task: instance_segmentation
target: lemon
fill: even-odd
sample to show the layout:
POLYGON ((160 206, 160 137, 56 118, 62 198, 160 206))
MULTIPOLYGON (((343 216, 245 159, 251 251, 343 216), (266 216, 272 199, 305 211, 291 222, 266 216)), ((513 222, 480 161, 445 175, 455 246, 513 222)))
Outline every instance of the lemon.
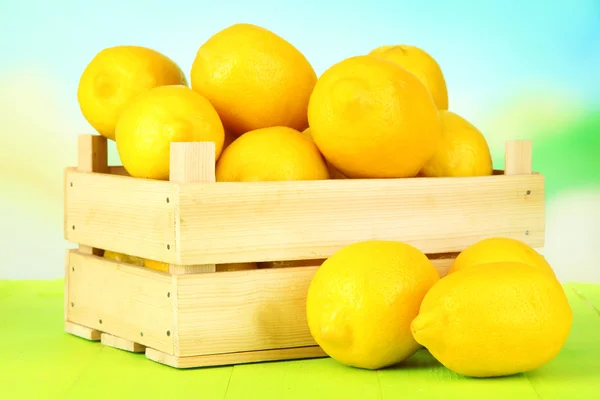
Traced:
POLYGON ((223 150, 231 144, 236 138, 234 135, 227 131, 225 131, 224 137, 224 141, 222 150, 223 150))
POLYGON ((129 174, 134 177, 164 180, 169 179, 170 142, 187 142, 210 141, 215 143, 216 159, 220 156, 224 141, 224 128, 215 109, 206 98, 184 86, 176 86, 164 86, 151 89, 138 96, 122 113, 116 126, 116 142, 119 155, 123 165, 129 174))
POLYGON ((115 139, 115 129, 118 118, 123 110, 135 96, 151 88, 166 85, 187 85, 187 81, 182 71, 176 63, 166 56, 154 50, 138 46, 116 46, 104 49, 97 54, 84 69, 79 81, 77 95, 81 111, 86 120, 102 135, 110 139, 115 139))
POLYGON ((308 113, 311 135, 323 155, 336 169, 349 178, 395 178, 415 176, 436 150, 441 138, 441 125, 438 111, 429 93, 421 81, 405 69, 391 62, 372 56, 356 56, 344 60, 332 66, 321 75, 310 98, 308 113))
POLYGON ((427 348, 438 361, 454 372, 473 377, 488 377, 510 375, 534 370, 550 361, 557 355, 567 339, 572 323, 572 312, 560 283, 551 275, 538 268, 514 262, 501 262, 462 270, 443 278, 425 295, 418 315, 412 323, 412 332, 416 341, 427 348))
POLYGON ((113 261, 130 264, 141 266, 144 264, 144 260, 142 258, 112 251, 108 250, 105 250, 103 256, 105 258, 113 261))
POLYGON ((201 45, 197 52, 191 71, 191 83, 194 90, 208 98, 218 111, 227 130, 236 136, 251 130, 276 126, 286 126, 301 131, 308 127, 307 116, 307 107, 309 98, 317 78, 314 69, 302 53, 285 39, 262 27, 241 22, 228 27, 218 32, 201 45))
POLYGON ((493 171, 491 153, 486 139, 478 129, 462 117, 450 111, 440 111, 442 126, 442 138, 435 153, 422 168, 420 175, 430 177, 458 177, 491 175, 493 171))
POLYGON ((216 181, 271 181, 294 180, 315 180, 328 179, 329 175, 325 161, 315 144, 300 132, 289 127, 271 127, 250 131, 240 136, 224 150, 216 166, 216 181))
POLYGON ((538 267, 554 275, 554 271, 546 259, 535 250, 525 243, 517 239, 498 237, 494 237, 481 240, 463 250, 456 258, 448 272, 449 274, 463 269, 467 267, 490 263, 505 262, 516 262, 538 267))
POLYGON ((395 63, 406 69, 420 79, 432 96, 438 109, 443 110, 448 109, 448 94, 446 82, 442 71, 436 60, 428 53, 424 50, 418 47, 409 45, 388 45, 381 46, 371 51, 369 55, 379 57, 395 63))
POLYGON ((163 272, 169 272, 170 266, 168 263, 166 263, 149 259, 144 259, 144 266, 147 268, 163 272))
MULTIPOLYGON (((346 179, 346 176, 345 176, 332 165, 329 161, 325 160, 329 172, 330 178, 331 179, 346 179)), ((312 136, 310 131, 310 127, 306 129, 301 133, 312 140, 312 136)))
POLYGON ((369 369, 378 369, 398 363, 409 357, 420 347, 413 338, 410 329, 411 322, 417 316, 421 302, 427 291, 440 279, 433 265, 421 251, 410 245, 400 242, 377 240, 370 240, 352 244, 342 248, 325 261, 317 271, 308 289, 306 308, 308 325, 313 338, 329 356, 346 365, 369 369))

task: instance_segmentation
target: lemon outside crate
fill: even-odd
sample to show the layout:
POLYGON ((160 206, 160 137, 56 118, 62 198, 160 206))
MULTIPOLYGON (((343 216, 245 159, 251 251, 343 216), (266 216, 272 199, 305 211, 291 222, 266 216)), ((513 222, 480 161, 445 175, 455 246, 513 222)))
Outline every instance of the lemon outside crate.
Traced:
POLYGON ((65 169, 64 180, 65 200, 64 237, 79 247, 67 250, 65 269, 65 330, 74 335, 132 352, 144 352, 149 359, 178 368, 234 364, 327 356, 313 340, 306 321, 305 304, 308 286, 321 261, 349 243, 371 239, 397 240, 409 243, 428 254, 441 276, 445 275, 458 251, 484 238, 498 236, 516 238, 538 249, 544 245, 544 176, 531 171, 531 141, 506 142, 505 170, 483 177, 453 178, 359 179, 273 182, 215 182, 215 143, 171 143, 169 182, 129 177, 122 166, 107 166, 107 139, 97 135, 80 135, 78 141, 78 166, 65 169), (169 273, 101 258, 104 249, 168 263, 169 273), (221 263, 286 261, 291 267, 219 272, 221 263))

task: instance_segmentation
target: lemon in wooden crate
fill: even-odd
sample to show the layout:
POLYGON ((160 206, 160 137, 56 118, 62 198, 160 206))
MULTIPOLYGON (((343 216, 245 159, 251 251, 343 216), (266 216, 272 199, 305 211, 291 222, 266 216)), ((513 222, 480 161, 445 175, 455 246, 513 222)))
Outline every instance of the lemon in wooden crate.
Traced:
POLYGON ((430 288, 440 279, 432 263, 421 251, 410 245, 401 242, 370 240, 348 245, 334 254, 321 265, 310 284, 307 296, 307 317, 309 329, 315 340, 328 355, 346 365, 370 369, 378 369, 398 363, 409 357, 420 347, 411 334, 410 327, 412 320, 417 316, 422 299, 430 288))
MULTIPOLYGON (((481 240, 463 250, 456 258, 448 273, 453 273, 468 267, 491 263, 506 262, 517 262, 533 266, 538 267, 554 275, 554 272, 551 266, 541 254, 527 244, 519 240, 510 238, 500 237, 494 237, 481 240)), ((504 264, 495 264, 500 266, 504 264)))
POLYGON ((115 139, 115 129, 118 118, 123 110, 135 96, 157 86, 170 85, 187 85, 187 81, 182 71, 175 62, 163 54, 151 49, 139 46, 116 46, 101 50, 89 63, 84 70, 79 81, 77 96, 81 111, 86 120, 102 135, 110 139, 115 139))
POLYGON ((491 153, 487 142, 483 134, 467 120, 455 113, 441 110, 440 114, 442 125, 442 137, 435 153, 427 162, 421 170, 420 175, 428 177, 459 177, 492 175, 493 170, 491 153))
POLYGON ((224 150, 216 166, 216 181, 271 181, 294 180, 315 180, 328 179, 329 175, 325 160, 314 143, 300 132, 294 129, 286 127, 270 127, 247 132, 239 137, 224 150))
POLYGON ((448 96, 447 85, 441 68, 437 61, 427 52, 419 47, 408 45, 385 45, 372 50, 369 55, 379 57, 395 63, 406 69, 420 79, 431 94, 438 109, 443 110, 448 109, 448 96))
MULTIPOLYGON (((329 173, 331 179, 346 179, 346 176, 345 176, 339 171, 329 162, 325 159, 329 173)), ((310 127, 306 129, 301 133, 304 135, 312 140, 313 140, 311 134, 310 127)))
POLYGON ((325 158, 344 175, 351 178, 395 178, 416 176, 427 160, 434 154, 441 138, 441 124, 437 108, 430 94, 420 80, 405 69, 389 61, 371 56, 356 56, 344 60, 332 66, 321 75, 310 98, 308 114, 312 138, 325 158))
POLYGON ((263 27, 245 23, 240 23, 228 27, 216 33, 199 47, 191 71, 191 84, 193 89, 209 99, 221 117, 227 130, 236 136, 252 130, 275 126, 286 126, 301 131, 308 127, 307 116, 307 107, 309 98, 317 79, 315 71, 304 55, 288 41, 263 27))
POLYGON ((115 261, 130 264, 141 266, 144 265, 144 259, 139 257, 129 255, 108 250, 105 250, 103 256, 104 258, 115 261))
POLYGON ((572 312, 561 284, 551 275, 539 268, 514 262, 503 262, 467 268, 449 275, 438 282, 424 297, 419 314, 412 323, 412 332, 416 341, 426 347, 437 360, 454 372, 473 377, 488 377, 510 375, 533 370, 552 360, 559 352, 567 339, 572 323, 572 312))
POLYGON ((173 85, 153 88, 140 95, 121 113, 116 128, 116 144, 119 155, 125 169, 132 177, 164 180, 169 179, 170 142, 188 142, 211 141, 215 143, 215 157, 219 159, 223 146, 225 137, 223 125, 215 109, 205 97, 182 85, 173 85))
POLYGON ((144 266, 147 268, 163 272, 169 272, 170 266, 168 263, 158 261, 149 259, 144 259, 144 266))

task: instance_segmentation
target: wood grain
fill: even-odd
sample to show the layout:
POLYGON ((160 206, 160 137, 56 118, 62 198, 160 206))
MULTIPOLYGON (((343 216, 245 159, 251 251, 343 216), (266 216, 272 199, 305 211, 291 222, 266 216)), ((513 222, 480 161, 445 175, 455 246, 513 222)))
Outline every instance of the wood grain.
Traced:
POLYGON ((177 294, 178 341, 175 342, 175 355, 186 356, 237 352, 292 347, 310 346, 316 344, 308 329, 305 312, 306 292, 317 267, 299 267, 282 269, 261 269, 210 274, 186 275, 176 277, 178 283, 177 294))
POLYGON ((137 343, 152 347, 168 353, 173 353, 173 337, 171 333, 174 329, 173 306, 169 294, 172 289, 172 279, 170 275, 154 271, 146 268, 114 262, 100 257, 84 254, 72 249, 70 256, 70 264, 73 268, 69 270, 69 286, 71 306, 68 315, 69 321, 101 331, 137 343))
POLYGON ((544 177, 540 175, 493 176, 464 178, 446 178, 342 180, 279 182, 221 182, 210 184, 199 183, 181 186, 179 195, 180 237, 180 264, 195 264, 272 261, 327 258, 342 247, 354 242, 371 239, 399 240, 409 243, 426 253, 457 252, 484 238, 495 236, 502 236, 521 240, 534 247, 542 247, 544 240, 544 177))
POLYGON ((200 367, 250 363, 270 361, 287 360, 327 357, 327 354, 318 346, 307 346, 305 347, 278 349, 273 349, 257 351, 204 355, 200 356, 180 357, 166 354, 151 348, 146 348, 146 357, 149 359, 159 363, 182 369, 200 367))
MULTIPOLYGON (((216 179, 215 176, 215 142, 172 142, 170 146, 170 181, 180 184, 190 184, 199 182, 214 183, 216 179)), ((181 263, 171 264, 169 268, 169 272, 175 275, 179 275, 216 272, 216 267, 214 262, 212 263, 195 263, 191 264, 181 263)), ((181 222, 178 206, 175 210, 176 236, 176 248, 179 249, 180 245, 180 226, 181 222)), ((179 196, 177 191, 176 196, 176 203, 178 204, 179 196)))
POLYGON ((66 172, 68 182, 66 203, 66 239, 72 242, 168 263, 176 261, 175 232, 176 185, 170 182, 141 179, 106 174, 84 173, 70 170, 66 172))
POLYGON ((172 142, 170 145, 170 175, 169 180, 173 182, 183 183, 200 182, 215 182, 215 142, 172 142))
POLYGON ((106 333, 101 333, 101 343, 104 345, 122 350, 131 352, 136 353, 141 353, 145 352, 146 347, 144 345, 122 338, 106 333))
POLYGON ((75 336, 88 340, 93 341, 99 341, 101 338, 101 332, 97 330, 75 323, 69 321, 65 321, 64 326, 64 330, 68 333, 75 336))
MULTIPOLYGON (((91 135, 78 135, 78 163, 77 170, 84 172, 108 173, 108 161, 107 138, 99 135, 91 135)), ((95 248, 79 243, 78 247, 81 252, 92 254, 101 255, 103 250, 95 248)))
POLYGON ((517 140, 513 141, 507 141, 505 144, 505 166, 504 175, 525 175, 532 174, 532 142, 529 140, 517 140))

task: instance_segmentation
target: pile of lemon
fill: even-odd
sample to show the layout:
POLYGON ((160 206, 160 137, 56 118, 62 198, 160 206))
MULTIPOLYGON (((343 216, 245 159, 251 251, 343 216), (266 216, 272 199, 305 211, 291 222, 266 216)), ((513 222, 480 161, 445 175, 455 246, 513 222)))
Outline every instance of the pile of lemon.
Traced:
POLYGON ((318 77, 308 59, 289 42, 267 29, 251 24, 235 24, 216 33, 199 46, 190 73, 190 83, 180 67, 164 54, 142 46, 117 46, 104 49, 91 60, 82 73, 78 89, 78 99, 82 113, 97 132, 115 141, 121 161, 130 176, 153 179, 169 179, 169 142, 213 141, 216 145, 216 181, 308 180, 354 178, 392 178, 490 175, 493 171, 490 150, 482 133, 464 118, 448 110, 448 93, 443 73, 433 57, 418 47, 406 45, 381 46, 364 55, 358 54, 334 64, 318 77))
POLYGON ((444 366, 457 373, 474 377, 496 377, 531 371, 547 363, 557 356, 568 338, 572 322, 572 312, 563 289, 547 261, 531 247, 518 240, 498 237, 481 240, 459 254, 445 277, 441 278, 430 260, 417 248, 402 242, 372 240, 352 244, 341 249, 323 263, 314 276, 307 295, 307 319, 311 334, 326 353, 343 364, 360 368, 379 369, 402 363, 423 346, 444 366))
MULTIPOLYGON (((214 141, 217 181, 255 181, 476 176, 493 174, 489 147, 482 133, 464 118, 448 110, 448 93, 442 69, 431 55, 418 47, 407 45, 382 46, 337 62, 318 77, 307 58, 287 40, 264 28, 250 24, 235 24, 213 35, 199 47, 190 72, 190 84, 179 66, 164 54, 140 46, 120 46, 103 49, 88 64, 79 81, 78 98, 83 115, 99 134, 115 141, 122 164, 132 177, 168 180, 170 142, 214 141)), ((460 253, 448 276, 441 279, 431 261, 419 250, 403 242, 367 241, 346 246, 323 263, 311 283, 307 298, 307 320, 314 339, 330 356, 347 365, 375 369, 401 363, 423 345, 446 367, 461 374, 480 377, 512 374, 537 368, 555 357, 568 337, 572 315, 566 297, 550 266, 535 251, 519 241, 500 238, 481 241, 460 253)), ((104 257, 167 272, 169 265, 107 251, 104 257)), ((225 266, 232 269, 257 268, 251 264, 225 266)))

